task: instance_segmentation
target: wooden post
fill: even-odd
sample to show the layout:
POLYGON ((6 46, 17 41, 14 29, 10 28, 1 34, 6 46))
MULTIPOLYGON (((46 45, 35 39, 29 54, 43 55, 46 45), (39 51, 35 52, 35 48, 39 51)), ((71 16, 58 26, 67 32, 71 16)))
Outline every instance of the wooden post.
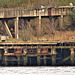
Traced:
POLYGON ((18 27, 19 18, 18 16, 15 20, 15 38, 19 39, 18 27))
POLYGON ((37 51, 37 62, 38 66, 40 65, 40 55, 39 56, 38 54, 40 54, 40 53, 40 49, 41 51, 40 46, 38 46, 37 51))
POLYGON ((46 65, 46 54, 44 57, 44 65, 46 65))
POLYGON ((63 20, 63 16, 62 14, 59 18, 59 23, 61 30, 63 27, 63 22, 64 24, 63 20))
POLYGON ((38 33, 38 38, 40 38, 41 32, 41 10, 39 10, 39 22, 38 33))
POLYGON ((0 49, 0 61, 2 58, 2 51, 0 49))
MULTIPOLYGON (((7 65, 7 56, 5 55, 4 58, 4 65, 7 65)), ((8 52, 6 47, 4 50, 4 54, 5 54, 9 53, 8 52)))
POLYGON ((8 49, 6 48, 4 48, 4 54, 7 54, 8 53, 8 49))
POLYGON ((34 12, 34 16, 37 16, 36 11, 35 9, 34 12))
POLYGON ((27 56, 23 56, 24 64, 26 67, 27 63, 27 56))
POLYGON ((40 55, 38 55, 37 58, 37 63, 39 67, 40 64, 40 55))
POLYGON ((4 56, 4 65, 8 66, 7 65, 7 56, 4 56))
POLYGON ((20 64, 20 56, 17 56, 17 60, 19 66, 20 64))
POLYGON ((5 46, 4 51, 4 55, 5 55, 4 58, 4 65, 7 65, 7 56, 5 54, 9 53, 8 52, 8 50, 5 46))
POLYGON ((55 65, 56 63, 56 55, 52 55, 52 65, 55 65))
POLYGON ((41 15, 39 15, 39 34, 41 34, 41 15))
POLYGON ((25 54, 27 54, 27 49, 26 48, 23 50, 23 54, 27 55, 25 54))
POLYGON ((72 47, 71 49, 71 56, 72 54, 71 59, 71 65, 74 65, 74 51, 72 47))
POLYGON ((55 48, 53 48, 51 49, 52 55, 52 65, 55 65, 56 63, 56 55, 55 48))
POLYGON ((61 15, 63 15, 63 7, 61 10, 61 15))
POLYGON ((6 31, 8 34, 11 39, 12 37, 12 35, 6 22, 5 20, 4 22, 6 29, 6 31))

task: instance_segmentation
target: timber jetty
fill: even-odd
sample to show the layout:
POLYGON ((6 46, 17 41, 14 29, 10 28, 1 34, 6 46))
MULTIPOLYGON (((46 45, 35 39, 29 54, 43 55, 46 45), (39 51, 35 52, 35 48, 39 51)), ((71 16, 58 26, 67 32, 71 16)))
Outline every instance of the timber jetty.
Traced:
MULTIPOLYGON (((75 41, 45 41, 29 42, 22 42, 24 43, 20 42, 21 43, 17 42, 16 43, 14 42, 5 42, 5 40, 2 40, 2 42, 0 42, 0 65, 11 65, 9 66, 16 65, 75 65, 75 41)), ((62 27, 64 20, 63 20, 65 15, 69 15, 75 7, 75 6, 61 6, 57 8, 53 7, 47 8, 34 9, 18 8, 0 8, 0 20, 2 21, 6 28, 7 34, 8 32, 9 37, 13 39, 13 36, 7 24, 8 20, 13 19, 14 19, 15 33, 15 37, 16 39, 20 38, 17 36, 19 35, 18 24, 19 18, 24 18, 24 17, 28 18, 30 17, 32 18, 39 17, 39 27, 38 32, 41 34, 39 31, 41 30, 41 21, 42 17, 50 17, 52 19, 56 17, 58 17, 59 21, 59 23, 61 26, 62 27)))

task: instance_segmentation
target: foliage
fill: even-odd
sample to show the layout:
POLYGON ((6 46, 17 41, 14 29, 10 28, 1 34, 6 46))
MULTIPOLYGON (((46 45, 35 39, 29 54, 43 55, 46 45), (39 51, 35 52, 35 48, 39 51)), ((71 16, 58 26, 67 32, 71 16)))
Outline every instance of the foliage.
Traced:
POLYGON ((71 26, 73 31, 74 29, 75 31, 75 7, 70 14, 70 20, 71 18, 70 22, 71 20, 71 25, 73 26, 71 26))
POLYGON ((70 16, 73 22, 75 21, 75 7, 70 14, 70 16))
MULTIPOLYGON (((9 8, 10 8, 14 7, 12 8, 17 7, 38 7, 39 5, 52 6, 58 6, 65 5, 69 5, 70 1, 71 2, 75 5, 75 0, 39 0, 41 1, 37 0, 0 0, 0 7, 9 8)), ((27 40, 31 40, 33 36, 36 37, 38 36, 38 27, 39 29, 38 25, 39 26, 38 22, 39 24, 38 20, 39 22, 38 18, 33 19, 35 18, 31 19, 24 19, 26 20, 22 19, 20 20, 19 23, 19 31, 20 33, 19 34, 22 40, 27 41, 27 40), (31 21, 28 21, 29 20, 31 21)), ((48 18, 42 18, 41 32, 41 36, 49 35, 48 36, 54 35, 54 31, 50 21, 48 18)), ((71 15, 69 16, 64 17, 64 21, 63 30, 67 30, 73 28, 71 29, 75 28, 75 8, 71 13, 71 15)), ((55 24, 54 24, 56 29, 59 29, 60 28, 58 22, 58 18, 55 22, 55 24)), ((2 23, 0 23, 0 33, 5 33, 3 29, 2 23)), ((12 27, 13 28, 15 28, 11 26, 13 26, 13 22, 9 21, 8 25, 10 29, 12 27)))
POLYGON ((37 0, 0 0, 0 7, 26 7, 31 6, 29 7, 33 6, 31 7, 35 6, 35 7, 40 5, 43 4, 41 5, 52 6, 56 6, 65 5, 69 5, 70 1, 71 2, 75 5, 75 0, 39 0, 41 1, 37 0))

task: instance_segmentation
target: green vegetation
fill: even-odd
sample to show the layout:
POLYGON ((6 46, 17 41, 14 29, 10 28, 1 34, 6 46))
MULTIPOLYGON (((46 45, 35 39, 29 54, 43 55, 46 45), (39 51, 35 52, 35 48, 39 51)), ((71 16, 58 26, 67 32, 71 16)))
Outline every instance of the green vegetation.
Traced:
POLYGON ((75 5, 75 0, 39 0, 41 1, 37 0, 0 0, 0 7, 31 7, 32 5, 32 7, 36 6, 36 7, 42 4, 42 5, 51 6, 56 6, 65 5, 69 5, 70 1, 71 2, 75 5))
MULTIPOLYGON (((41 31, 41 35, 39 36, 44 37, 48 37, 46 38, 51 37, 53 37, 53 39, 55 34, 56 36, 55 31, 61 30, 60 31, 64 32, 62 31, 66 31, 69 30, 67 31, 71 30, 69 31, 75 30, 75 8, 71 13, 70 17, 69 15, 65 16, 64 17, 64 24, 62 30, 59 25, 57 17, 55 20, 54 18, 54 23, 52 20, 51 22, 49 18, 42 18, 41 31), (55 24, 52 24, 53 23, 55 24)), ((23 7, 38 7, 39 5, 43 5, 47 6, 51 7, 49 6, 54 6, 58 7, 59 6, 66 5, 66 6, 70 4, 68 3, 73 3, 74 6, 75 4, 75 0, 0 0, 0 7, 3 8, 1 7, 8 8, 23 7)), ((39 22, 38 17, 33 19, 29 18, 31 19, 20 19, 19 22, 19 36, 23 41, 36 40, 38 36, 38 30, 39 26, 38 28, 39 24, 38 24, 39 22)), ((12 29, 11 33, 12 32, 14 38, 14 21, 9 20, 8 22, 8 26, 11 31, 12 29)), ((1 21, 0 22, 0 35, 7 35, 7 34, 5 30, 5 26, 3 25, 1 21)), ((10 41, 12 40, 11 38, 10 41)))
POLYGON ((75 29, 75 7, 70 14, 70 20, 72 24, 71 24, 74 31, 75 29))

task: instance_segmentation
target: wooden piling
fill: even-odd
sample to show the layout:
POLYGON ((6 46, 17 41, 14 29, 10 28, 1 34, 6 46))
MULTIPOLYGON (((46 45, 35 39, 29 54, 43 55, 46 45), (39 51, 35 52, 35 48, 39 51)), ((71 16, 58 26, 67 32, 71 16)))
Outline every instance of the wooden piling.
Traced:
POLYGON ((26 66, 27 64, 27 56, 23 56, 24 65, 26 66))
POLYGON ((52 57, 52 65, 55 65, 56 63, 56 53, 55 48, 53 48, 51 49, 52 57))
POLYGON ((8 52, 8 50, 5 46, 4 50, 4 54, 7 54, 8 52))
POLYGON ((46 55, 44 55, 44 65, 46 65, 46 55))
POLYGON ((16 22, 14 22, 15 24, 15 38, 19 39, 17 38, 19 38, 18 27, 19 17, 16 17, 14 21, 16 22))
POLYGON ((39 22, 38 33, 38 40, 40 38, 41 32, 41 11, 39 11, 39 22))
POLYGON ((74 51, 72 47, 71 50, 71 56, 72 54, 70 61, 71 59, 71 65, 74 65, 74 51))
MULTIPOLYGON (((40 55, 37 55, 37 64, 39 67, 40 63, 40 55)), ((40 54, 41 48, 40 50, 40 46, 38 46, 37 50, 37 54, 40 54)))
POLYGON ((4 56, 4 65, 7 66, 7 56, 4 56))
POLYGON ((20 64, 20 56, 17 56, 17 60, 19 66, 20 64))
POLYGON ((6 29, 6 31, 10 38, 12 38, 12 35, 6 22, 5 20, 4 22, 6 29))
POLYGON ((38 55, 37 58, 37 63, 39 67, 40 64, 40 55, 38 55))
POLYGON ((59 23, 60 29, 62 29, 64 24, 63 16, 62 14, 59 18, 59 23))
POLYGON ((53 66, 56 65, 56 55, 52 55, 52 64, 53 66))

